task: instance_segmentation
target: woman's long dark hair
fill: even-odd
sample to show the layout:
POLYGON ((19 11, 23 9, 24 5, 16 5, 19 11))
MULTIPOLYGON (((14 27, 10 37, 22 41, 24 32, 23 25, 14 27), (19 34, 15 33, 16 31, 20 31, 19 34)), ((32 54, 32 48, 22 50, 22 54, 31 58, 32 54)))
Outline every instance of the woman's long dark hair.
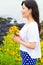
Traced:
POLYGON ((39 11, 38 6, 35 0, 27 0, 23 1, 21 5, 25 4, 25 5, 28 9, 32 9, 32 16, 37 23, 38 25, 39 32, 40 32, 41 26, 40 27, 39 16, 39 11))

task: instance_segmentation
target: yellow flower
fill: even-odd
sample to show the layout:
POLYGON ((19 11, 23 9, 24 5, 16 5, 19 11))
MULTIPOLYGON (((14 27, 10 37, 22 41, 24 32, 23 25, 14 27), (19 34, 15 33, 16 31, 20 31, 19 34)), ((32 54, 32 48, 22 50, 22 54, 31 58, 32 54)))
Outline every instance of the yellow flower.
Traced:
POLYGON ((9 54, 13 56, 15 55, 15 52, 14 51, 10 51, 9 54))
POLYGON ((17 52, 17 56, 20 57, 20 56, 17 52))
POLYGON ((40 59, 43 64, 43 57, 40 59))
POLYGON ((19 50, 19 48, 16 48, 16 50, 19 50))
POLYGON ((43 41, 40 42, 41 46, 43 46, 43 41))
POLYGON ((20 31, 19 30, 17 26, 12 26, 11 28, 10 26, 9 32, 13 34, 17 34, 15 33, 20 31))
POLYGON ((20 57, 15 59, 17 60, 15 61, 21 61, 23 59, 20 57))

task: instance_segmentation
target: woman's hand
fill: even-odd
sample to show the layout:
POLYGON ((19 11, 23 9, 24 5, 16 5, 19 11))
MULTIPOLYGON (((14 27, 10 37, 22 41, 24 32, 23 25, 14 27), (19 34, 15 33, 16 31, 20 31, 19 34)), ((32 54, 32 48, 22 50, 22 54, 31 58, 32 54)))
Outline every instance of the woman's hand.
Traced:
POLYGON ((17 36, 19 36, 19 33, 16 33, 17 36))
POLYGON ((19 42, 20 44, 21 39, 19 35, 12 35, 13 38, 15 42, 19 42))

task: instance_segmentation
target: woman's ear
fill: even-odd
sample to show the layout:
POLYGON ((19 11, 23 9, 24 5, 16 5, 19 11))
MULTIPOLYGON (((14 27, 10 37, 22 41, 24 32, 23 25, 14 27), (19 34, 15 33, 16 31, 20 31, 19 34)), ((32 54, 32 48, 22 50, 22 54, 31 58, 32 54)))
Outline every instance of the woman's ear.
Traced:
POLYGON ((30 15, 32 13, 32 9, 30 7, 29 11, 30 15))
POLYGON ((32 14, 32 9, 30 9, 30 10, 32 14))

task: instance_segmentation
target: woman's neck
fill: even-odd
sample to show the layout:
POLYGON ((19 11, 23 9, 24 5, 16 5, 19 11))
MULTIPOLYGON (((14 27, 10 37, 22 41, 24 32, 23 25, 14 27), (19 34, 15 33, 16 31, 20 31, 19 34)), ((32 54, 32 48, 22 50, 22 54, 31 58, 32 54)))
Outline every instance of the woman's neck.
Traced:
POLYGON ((30 17, 27 17, 28 23, 34 22, 35 21, 32 16, 28 16, 30 17))

